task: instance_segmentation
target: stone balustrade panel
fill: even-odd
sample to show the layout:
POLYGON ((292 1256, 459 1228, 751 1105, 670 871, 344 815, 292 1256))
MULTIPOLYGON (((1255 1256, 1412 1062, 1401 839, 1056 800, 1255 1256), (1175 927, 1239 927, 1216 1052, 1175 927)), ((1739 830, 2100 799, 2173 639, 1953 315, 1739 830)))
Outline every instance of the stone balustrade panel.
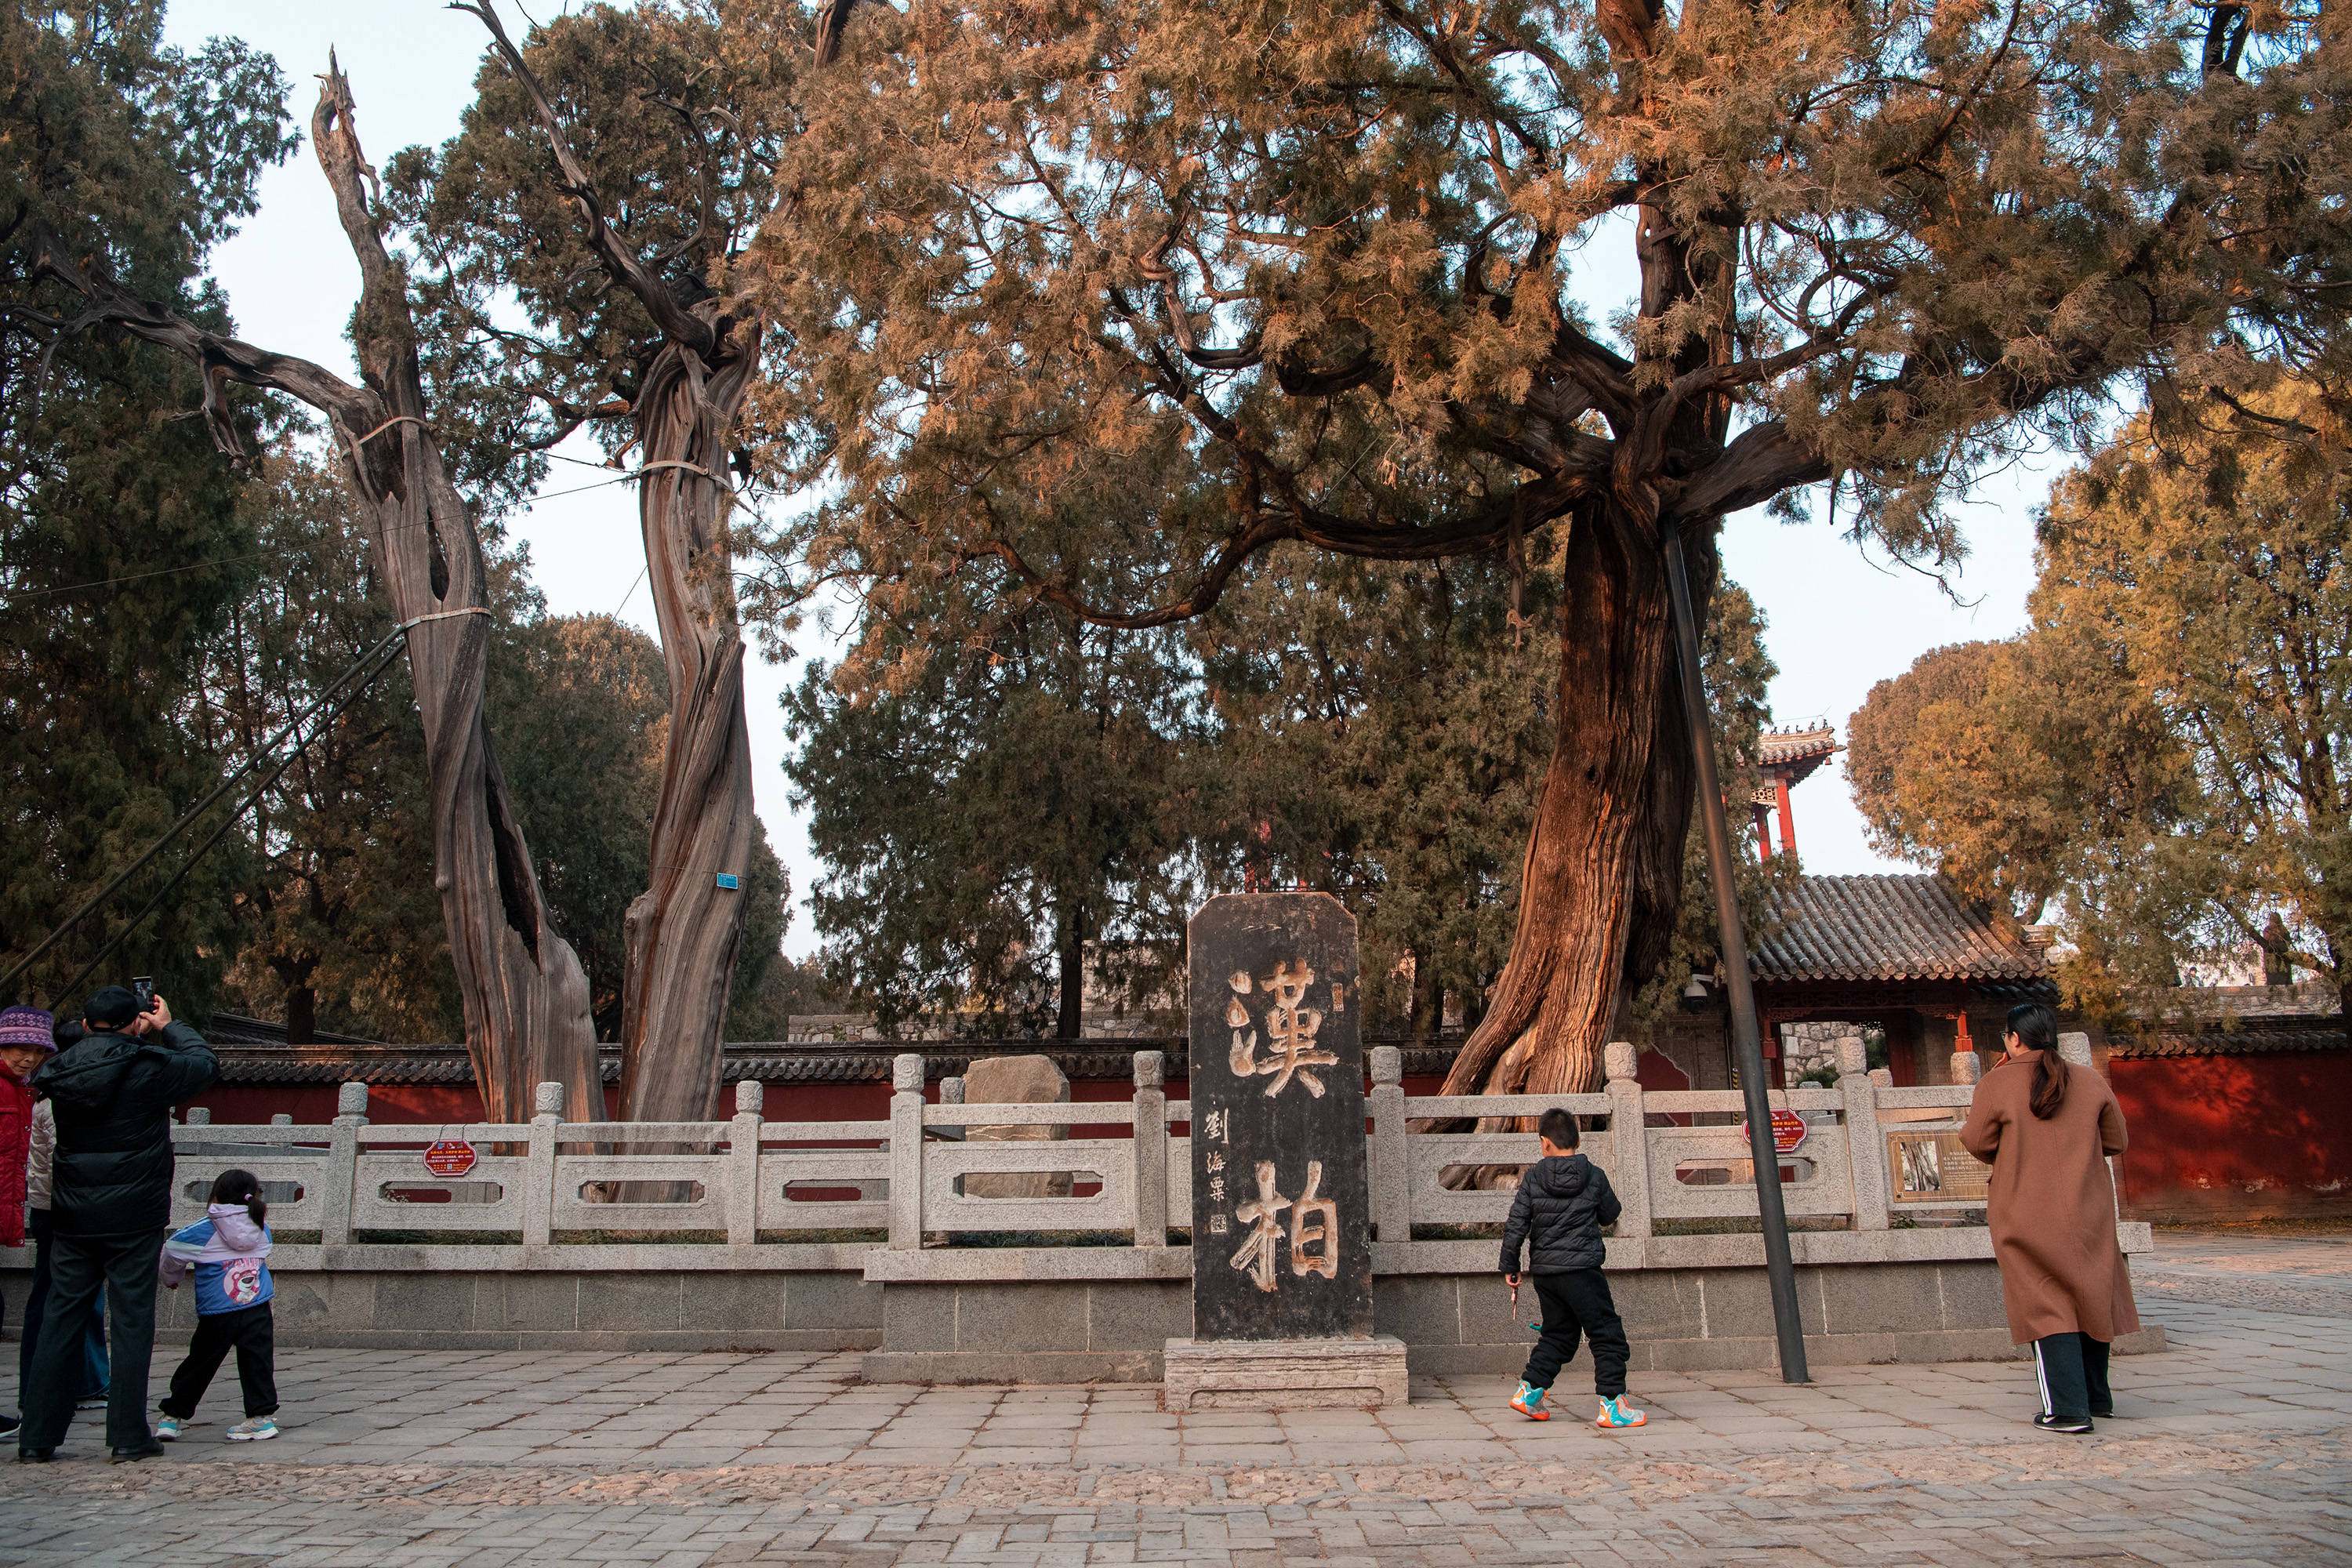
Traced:
MULTIPOLYGON (((270 1185, 274 1229, 317 1234, 331 1247, 386 1232, 447 1236, 456 1246, 519 1236, 530 1247, 581 1233, 682 1245, 715 1231, 737 1247, 824 1232, 823 1245, 887 1230, 893 1247, 925 1250, 923 1237, 950 1232, 961 1250, 1041 1232, 1134 1233, 1139 1247, 1164 1247, 1154 1221, 1182 1226, 1192 1212, 1191 1141, 1171 1131, 1190 1121, 1191 1105, 1165 1099, 1158 1053, 1141 1054, 1129 1101, 989 1105, 986 1116, 1009 1126, 1131 1128, 1147 1117, 1154 1135, 973 1142, 954 1136, 976 1113, 970 1106, 925 1102, 921 1057, 898 1058, 891 1121, 763 1121, 756 1095, 729 1121, 659 1123, 566 1122, 560 1091, 541 1096, 533 1122, 500 1124, 369 1124, 364 1086, 346 1085, 333 1124, 246 1126, 197 1122, 173 1129, 181 1152, 173 1223, 202 1217, 204 1189, 219 1169, 239 1164, 270 1185), (1086 1196, 1009 1198, 966 1194, 962 1177, 1047 1169, 1076 1173, 1086 1196), (424 1151, 436 1140, 471 1142, 477 1162, 462 1177, 442 1179, 425 1168, 424 1151), (1139 1152, 1165 1161, 1161 1183, 1138 1183, 1139 1152)), ((1613 1050, 1608 1092, 1573 1096, 1404 1096, 1397 1063, 1375 1051, 1368 1116, 1381 1245, 1451 1246, 1507 1216, 1512 1186, 1447 1187, 1449 1168, 1531 1163, 1535 1135, 1520 1131, 1410 1132, 1431 1119, 1476 1118, 1491 1125, 1562 1107, 1592 1123, 1581 1150, 1608 1172, 1628 1208, 1617 1237, 1646 1239, 1659 1222, 1752 1219, 1756 1202, 1736 1090, 1643 1092, 1628 1047, 1613 1050), (1416 1239, 1414 1226, 1450 1231, 1453 1241, 1416 1239)), ((1946 1224, 1984 1200, 1904 1190, 1903 1141, 1954 1133, 1971 1095, 1969 1085, 1892 1089, 1858 1078, 1839 1089, 1773 1091, 1770 1102, 1802 1114, 1808 1130, 1782 1191, 1791 1215, 1877 1232, 1924 1208, 1920 1223, 1946 1224)))

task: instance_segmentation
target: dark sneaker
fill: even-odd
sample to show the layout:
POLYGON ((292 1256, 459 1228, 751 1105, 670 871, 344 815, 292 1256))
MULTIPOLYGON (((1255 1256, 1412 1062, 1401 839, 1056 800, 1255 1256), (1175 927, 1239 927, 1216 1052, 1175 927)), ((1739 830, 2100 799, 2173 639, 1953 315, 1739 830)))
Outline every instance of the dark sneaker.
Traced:
POLYGON ((146 1445, 130 1448, 114 1448, 110 1451, 110 1463, 133 1463, 162 1455, 166 1451, 162 1444, 152 1439, 146 1445))
POLYGON ((2092 1420, 2087 1417, 2062 1417, 2046 1414, 2034 1416, 2033 1425, 2042 1430, 2058 1433, 2076 1435, 2088 1434, 2094 1430, 2092 1420))
POLYGON ((43 1464, 53 1462, 57 1457, 57 1451, 52 1447, 37 1448, 19 1448, 16 1461, 21 1464, 43 1464))

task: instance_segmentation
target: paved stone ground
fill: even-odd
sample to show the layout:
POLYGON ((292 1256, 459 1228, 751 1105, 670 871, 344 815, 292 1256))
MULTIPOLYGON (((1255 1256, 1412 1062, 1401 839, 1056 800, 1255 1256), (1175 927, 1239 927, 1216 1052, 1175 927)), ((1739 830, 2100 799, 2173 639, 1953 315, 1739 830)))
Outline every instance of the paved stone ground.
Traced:
MULTIPOLYGON (((2352 1321, 2165 1297, 2151 1305, 2177 1348, 2116 1362, 2119 1416, 2085 1439, 2032 1432, 2033 1382, 2022 1363, 1826 1369, 1805 1389, 1758 1373, 1648 1375, 1634 1389, 1653 1420, 1637 1433, 1604 1434, 1569 1417, 1534 1426, 1507 1410, 1506 1380, 1417 1381, 1410 1407, 1376 1412, 1160 1414, 1154 1388, 929 1388, 857 1384, 855 1356, 289 1352, 281 1358, 284 1438, 232 1448, 219 1436, 236 1416, 233 1376, 217 1383, 199 1426, 162 1461, 108 1467, 99 1428, 85 1415, 57 1466, 0 1468, 0 1563, 391 1568, 543 1563, 653 1565, 1187 1563, 1252 1568, 1280 1564, 1954 1563, 2352 1563, 2352 1321)), ((2226 1257, 2203 1260, 2227 1284, 2226 1257)))
POLYGON ((2163 1300, 2185 1300, 2352 1319, 2352 1232, 2291 1234, 2162 1228, 2156 1233, 2157 1251, 2134 1259, 2134 1275, 2142 1295, 2163 1300))

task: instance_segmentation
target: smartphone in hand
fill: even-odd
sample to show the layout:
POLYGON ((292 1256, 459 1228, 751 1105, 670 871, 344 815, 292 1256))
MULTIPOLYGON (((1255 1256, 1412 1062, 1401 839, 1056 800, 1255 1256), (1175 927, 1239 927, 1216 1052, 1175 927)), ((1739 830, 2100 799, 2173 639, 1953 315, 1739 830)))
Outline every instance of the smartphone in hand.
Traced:
POLYGON ((138 1010, 142 1015, 152 1010, 154 994, 152 976, 133 976, 131 984, 131 988, 137 1003, 138 1010))

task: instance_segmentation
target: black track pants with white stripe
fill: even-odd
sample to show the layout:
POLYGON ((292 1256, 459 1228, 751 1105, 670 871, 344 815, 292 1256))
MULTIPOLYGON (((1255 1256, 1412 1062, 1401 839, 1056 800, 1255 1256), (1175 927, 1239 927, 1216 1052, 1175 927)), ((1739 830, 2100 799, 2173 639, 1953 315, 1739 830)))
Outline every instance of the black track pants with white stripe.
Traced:
POLYGON ((2076 1331, 2050 1335, 2033 1342, 2038 1381, 2043 1415, 2073 1421, 2112 1415, 2113 1402, 2108 1378, 2109 1344, 2076 1331))

